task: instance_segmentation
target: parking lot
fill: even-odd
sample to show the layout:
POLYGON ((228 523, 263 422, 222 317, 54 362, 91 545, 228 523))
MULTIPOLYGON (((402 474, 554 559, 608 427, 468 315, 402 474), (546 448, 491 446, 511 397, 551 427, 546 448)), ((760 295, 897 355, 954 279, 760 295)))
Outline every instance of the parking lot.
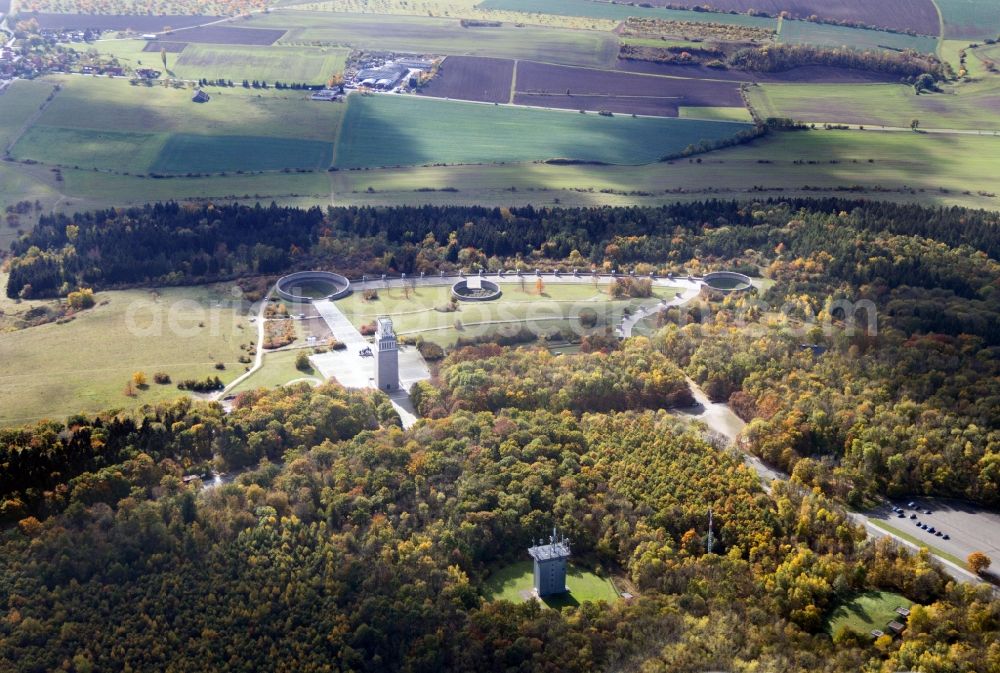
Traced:
POLYGON ((895 499, 892 504, 902 509, 903 517, 887 508, 870 513, 871 520, 881 520, 924 543, 959 558, 964 562, 968 555, 975 551, 983 552, 995 562, 992 571, 996 572, 1000 563, 1000 513, 978 509, 966 503, 925 498, 895 499), (942 536, 930 532, 931 527, 942 536), (922 528, 920 524, 926 525, 927 529, 922 528), (951 539, 943 539, 946 534, 951 539), (909 506, 912 501, 916 507, 909 506))

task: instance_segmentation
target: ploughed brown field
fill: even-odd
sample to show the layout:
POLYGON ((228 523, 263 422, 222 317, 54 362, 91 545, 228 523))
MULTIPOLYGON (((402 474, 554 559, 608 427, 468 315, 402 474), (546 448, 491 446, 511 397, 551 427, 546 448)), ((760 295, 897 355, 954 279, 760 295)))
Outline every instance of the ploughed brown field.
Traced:
POLYGON ((782 72, 770 73, 756 73, 739 70, 716 69, 695 65, 683 65, 624 59, 619 59, 616 66, 618 70, 631 73, 741 82, 837 83, 888 83, 897 82, 900 78, 896 75, 844 68, 825 66, 802 66, 782 72))
POLYGON ((517 68, 515 103, 519 104, 568 109, 605 110, 612 112, 665 116, 677 116, 679 106, 743 107, 737 83, 652 76, 622 72, 588 69, 520 61, 517 68))
POLYGON ((932 0, 715 0, 645 0, 653 6, 686 6, 692 8, 707 5, 718 10, 744 13, 751 8, 775 16, 782 11, 787 11, 795 18, 806 18, 813 15, 826 19, 840 21, 859 22, 866 25, 901 30, 908 30, 927 35, 939 35, 940 27, 938 15, 932 0))
POLYGON ((448 56, 441 65, 437 76, 427 85, 421 89, 421 94, 433 97, 458 99, 471 101, 504 103, 509 101, 514 67, 514 60, 468 56, 448 56))
POLYGON ((272 44, 282 37, 286 31, 278 29, 262 29, 231 27, 219 25, 194 28, 180 32, 177 36, 190 43, 202 43, 232 45, 266 46, 272 44))
POLYGON ((181 15, 158 16, 70 14, 46 13, 22 14, 20 19, 35 18, 41 28, 56 30, 62 29, 69 30, 103 29, 112 30, 131 30, 148 33, 157 33, 167 28, 176 29, 199 25, 224 18, 215 16, 181 15))

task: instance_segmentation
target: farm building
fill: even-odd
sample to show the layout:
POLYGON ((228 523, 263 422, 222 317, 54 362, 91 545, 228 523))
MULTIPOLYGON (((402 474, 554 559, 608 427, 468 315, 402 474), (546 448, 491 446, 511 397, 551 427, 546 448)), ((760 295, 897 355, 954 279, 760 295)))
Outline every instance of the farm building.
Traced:
POLYGON ((198 103, 204 103, 210 101, 210 97, 205 91, 198 89, 192 99, 192 101, 198 103))
POLYGON ((393 64, 387 64, 381 67, 365 69, 359 71, 355 78, 355 83, 365 86, 384 90, 393 88, 398 84, 407 76, 409 69, 405 66, 393 64))

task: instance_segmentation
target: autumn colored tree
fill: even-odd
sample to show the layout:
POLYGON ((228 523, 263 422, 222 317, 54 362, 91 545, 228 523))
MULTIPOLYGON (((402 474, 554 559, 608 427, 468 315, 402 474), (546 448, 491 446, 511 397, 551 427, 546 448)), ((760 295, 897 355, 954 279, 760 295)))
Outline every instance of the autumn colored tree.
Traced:
POLYGON ((991 565, 992 561, 986 554, 977 551, 970 554, 967 558, 967 564, 969 569, 974 573, 981 576, 991 565))
POLYGON ((137 388, 144 388, 147 384, 147 379, 146 374, 142 371, 137 371, 132 374, 131 381, 137 388))

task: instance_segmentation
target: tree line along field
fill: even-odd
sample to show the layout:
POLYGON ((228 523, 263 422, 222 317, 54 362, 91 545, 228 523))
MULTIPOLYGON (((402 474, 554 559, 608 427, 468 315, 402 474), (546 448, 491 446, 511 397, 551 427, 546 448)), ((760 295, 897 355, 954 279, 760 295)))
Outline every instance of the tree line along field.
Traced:
MULTIPOLYGON (((909 31, 929 35, 939 35, 939 21, 933 0, 881 0, 875 3, 868 0, 837 0, 833 2, 825 0, 712 0, 708 3, 697 0, 650 0, 649 4, 656 6, 672 5, 691 6, 709 6, 715 9, 743 13, 753 10, 764 12, 774 16, 785 10, 796 18, 806 18, 814 15, 829 20, 861 23, 867 25, 909 31)), ((965 0, 945 0, 945 2, 961 2, 965 0)), ((973 0, 973 2, 988 2, 988 0, 973 0)))
POLYGON ((701 22, 710 22, 771 29, 777 28, 777 21, 771 18, 752 16, 746 14, 712 13, 625 4, 588 0, 485 0, 476 6, 480 9, 584 17, 622 21, 630 17, 655 18, 670 21, 701 22))
POLYGON ((750 126, 725 122, 604 116, 431 99, 380 95, 350 97, 337 143, 335 166, 342 168, 462 163, 467 164, 534 161, 558 158, 618 164, 646 164, 658 161, 662 156, 683 150, 688 145, 727 138, 750 126))
POLYGON ((225 383, 242 373, 245 366, 237 360, 248 353, 239 347, 257 338, 255 329, 246 321, 243 310, 225 286, 198 287, 97 292, 98 305, 77 315, 72 321, 64 324, 51 323, 0 335, 0 424, 7 425, 45 417, 60 418, 74 413, 133 406, 178 397, 177 381, 218 376, 225 383), (124 394, 125 385, 135 371, 142 371, 148 376, 148 388, 139 390, 133 399, 124 394), (153 374, 160 371, 170 374, 173 383, 162 386, 153 382, 153 374), (221 361, 224 371, 214 367, 221 361))

